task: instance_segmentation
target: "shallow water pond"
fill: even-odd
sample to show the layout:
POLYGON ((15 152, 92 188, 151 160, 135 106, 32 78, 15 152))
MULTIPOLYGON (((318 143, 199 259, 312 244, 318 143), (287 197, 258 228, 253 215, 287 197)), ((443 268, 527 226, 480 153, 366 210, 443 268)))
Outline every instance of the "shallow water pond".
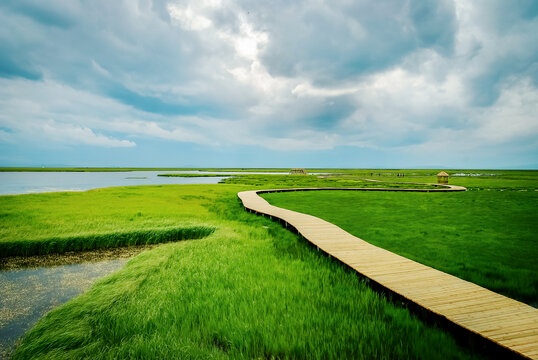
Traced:
POLYGON ((116 258, 114 259, 104 259, 97 261, 41 267, 8 269, 0 271, 0 359, 8 358, 11 351, 19 338, 28 330, 47 312, 89 289, 96 280, 120 268, 127 262, 129 258, 116 258))

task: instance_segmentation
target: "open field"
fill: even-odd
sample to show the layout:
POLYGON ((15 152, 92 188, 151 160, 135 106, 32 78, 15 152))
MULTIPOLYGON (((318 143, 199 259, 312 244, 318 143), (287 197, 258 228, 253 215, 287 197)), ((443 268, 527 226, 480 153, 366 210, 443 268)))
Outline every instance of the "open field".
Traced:
MULTIPOLYGON (((510 174, 491 176, 450 176, 450 184, 467 187, 470 190, 521 190, 534 191, 538 189, 538 171, 529 171, 525 172, 515 172, 510 174)), ((412 182, 427 183, 436 182, 436 176, 397 177, 391 176, 380 176, 371 178, 386 181, 412 182)))
POLYGON ((29 332, 15 354, 14 358, 133 358, 207 357, 222 358, 336 358, 468 358, 474 355, 457 346, 452 338, 441 330, 427 326, 367 287, 355 275, 329 259, 311 250, 305 242, 274 223, 244 211, 236 196, 237 192, 252 187, 236 185, 184 185, 113 188, 77 193, 63 193, 0 197, 2 201, 10 202, 10 209, 34 224, 18 234, 35 231, 41 236, 48 236, 56 231, 65 236, 98 228, 103 232, 112 230, 135 231, 148 226, 155 228, 186 224, 214 226, 217 230, 206 238, 165 244, 141 254, 132 260, 120 271, 100 281, 89 292, 50 312, 29 332))
POLYGON ((367 181, 358 177, 338 177, 334 176, 330 177, 311 175, 303 176, 305 175, 241 175, 224 179, 220 182, 226 184, 240 184, 253 186, 261 189, 307 187, 350 187, 373 188, 407 188, 430 189, 438 188, 438 186, 418 184, 404 184, 367 181))
POLYGON ((324 219, 371 243, 401 255, 475 283, 495 291, 536 306, 538 302, 538 242, 536 236, 538 229, 538 191, 515 191, 535 180, 505 180, 472 178, 451 181, 452 184, 470 186, 471 191, 442 194, 328 191, 266 194, 262 195, 273 205, 311 214, 324 219))

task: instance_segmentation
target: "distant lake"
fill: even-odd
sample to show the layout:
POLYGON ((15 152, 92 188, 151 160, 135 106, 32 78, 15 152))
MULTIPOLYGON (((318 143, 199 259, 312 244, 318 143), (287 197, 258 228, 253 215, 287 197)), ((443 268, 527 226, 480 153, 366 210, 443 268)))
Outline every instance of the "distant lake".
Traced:
MULTIPOLYGON (((128 171, 124 172, 0 172, 0 195, 50 192, 65 191, 83 191, 97 188, 122 186, 143 185, 182 184, 215 184, 226 177, 190 177, 186 178, 178 177, 159 177, 158 174, 169 173, 200 173, 208 174, 208 172, 186 171, 128 171)), ((223 175, 232 173, 222 173, 223 175)))

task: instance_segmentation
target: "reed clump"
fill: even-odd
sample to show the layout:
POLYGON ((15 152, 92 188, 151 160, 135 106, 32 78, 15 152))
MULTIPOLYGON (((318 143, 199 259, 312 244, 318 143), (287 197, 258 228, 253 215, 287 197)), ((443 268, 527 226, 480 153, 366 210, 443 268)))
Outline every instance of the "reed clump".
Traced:
POLYGON ((207 236, 213 233, 216 228, 212 226, 198 225, 166 228, 147 229, 99 234, 51 237, 33 240, 5 241, 0 243, 0 257, 42 255, 54 253, 64 253, 70 251, 84 251, 98 249, 128 246, 154 244, 190 239, 199 239, 207 236))

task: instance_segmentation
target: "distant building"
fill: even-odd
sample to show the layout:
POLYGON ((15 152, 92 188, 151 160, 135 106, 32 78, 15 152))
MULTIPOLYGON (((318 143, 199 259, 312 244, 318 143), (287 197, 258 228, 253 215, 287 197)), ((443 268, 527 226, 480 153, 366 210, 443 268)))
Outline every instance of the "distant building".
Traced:
POLYGON ((441 172, 437 174, 437 182, 440 184, 448 184, 448 182, 449 174, 444 171, 441 171, 441 172))
POLYGON ((295 174, 304 175, 308 175, 306 169, 302 168, 292 168, 289 173, 290 175, 295 174))

